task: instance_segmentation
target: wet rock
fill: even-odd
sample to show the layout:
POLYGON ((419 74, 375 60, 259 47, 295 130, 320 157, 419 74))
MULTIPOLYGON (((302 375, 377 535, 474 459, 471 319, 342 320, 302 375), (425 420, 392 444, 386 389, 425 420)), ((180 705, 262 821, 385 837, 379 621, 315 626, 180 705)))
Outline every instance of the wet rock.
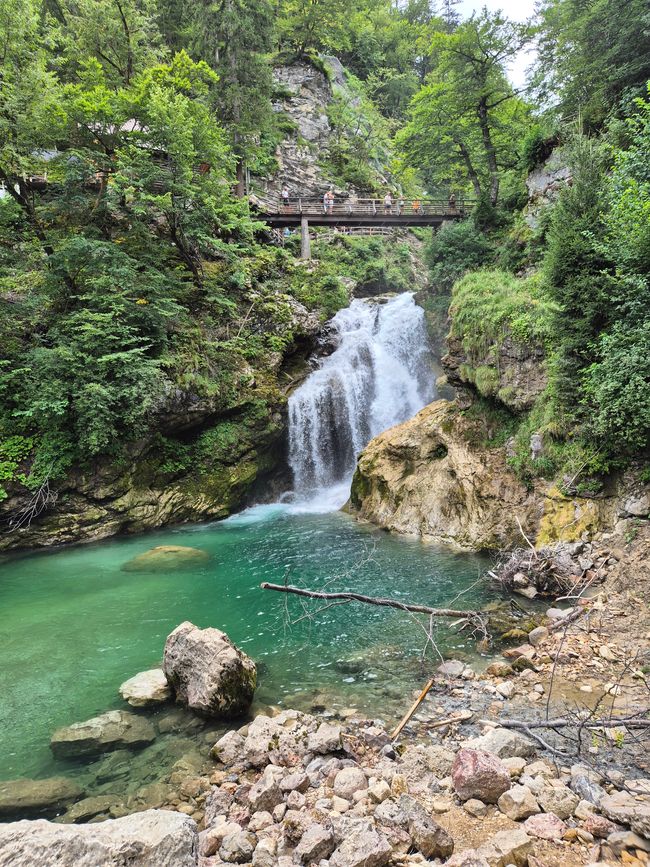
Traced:
POLYGON ((193 820, 178 813, 167 811, 147 811, 99 823, 75 826, 52 823, 45 820, 23 821, 0 826, 0 865, 15 867, 99 867, 128 863, 142 867, 160 867, 167 864, 176 867, 196 867, 197 827, 193 820))
POLYGON ((253 854, 257 844, 257 838, 253 833, 245 831, 239 831, 225 836, 222 841, 219 851, 219 856, 223 862, 240 864, 251 862, 253 854))
POLYGON ((157 546, 139 555, 122 565, 122 571, 129 572, 164 572, 191 569, 205 565, 210 560, 210 555, 205 551, 190 547, 166 545, 164 546, 157 546))
POLYGON ((453 839, 447 831, 425 814, 419 814, 409 820, 408 830, 414 845, 423 856, 427 859, 445 858, 453 854, 454 844, 453 839))
POLYGON ((495 755, 484 751, 464 748, 460 750, 456 756, 451 773, 454 788, 461 800, 475 798, 487 803, 496 803, 501 795, 510 788, 511 783, 509 771, 495 755))
POLYGON ((336 795, 345 799, 351 799, 356 792, 364 790, 368 788, 368 781, 363 769, 356 767, 349 767, 341 770, 336 775, 333 788, 336 795))
POLYGON ((315 753, 323 754, 335 752, 341 748, 341 727, 324 722, 323 721, 316 731, 309 735, 308 742, 308 751, 315 753))
POLYGON ((65 820, 73 823, 78 822, 86 822, 90 819, 101 814, 109 812, 110 808, 120 800, 117 795, 101 795, 83 799, 73 804, 66 812, 64 816, 65 820))
POLYGON ((515 821, 525 819, 540 812, 539 806, 532 792, 527 786, 521 785, 517 785, 508 790, 499 798, 497 803, 500 810, 509 818, 515 821))
POLYGON ((335 840, 332 830, 320 824, 314 824, 304 833, 294 853, 300 862, 307 864, 313 862, 317 862, 322 859, 326 859, 333 853, 335 846, 335 840))
POLYGON ((457 678, 461 676, 465 668, 465 664, 458 660, 448 660, 439 665, 437 669, 438 673, 446 677, 457 678))
POLYGON ((192 709, 204 715, 220 718, 230 718, 244 713, 250 706, 256 686, 256 664, 232 643, 226 634, 215 628, 200 629, 186 620, 167 637, 164 652, 163 669, 176 694, 177 699, 192 709))
POLYGON ((375 830, 359 830, 350 834, 341 844, 330 858, 330 867, 381 867, 388 863, 392 853, 392 849, 386 837, 375 830))
POLYGON ((490 867, 509 867, 509 865, 516 865, 516 867, 525 867, 528 862, 528 856, 531 852, 533 847, 533 841, 523 829, 517 828, 512 830, 508 830, 497 833, 485 846, 481 846, 478 851, 480 855, 484 857, 490 867))
POLYGON ((122 684, 119 689, 120 694, 127 703, 134 707, 147 707, 167 702, 172 696, 172 691, 162 669, 151 669, 137 674, 122 684))
POLYGON ((5 818, 21 816, 41 816, 54 815, 70 803, 80 798, 85 793, 78 783, 66 777, 54 777, 40 780, 19 779, 0 782, 0 817, 5 818))
POLYGON ((229 731, 224 735, 215 743, 210 752, 211 757, 221 762, 226 765, 232 765, 243 758, 245 740, 237 731, 229 731))
POLYGON ((486 734, 467 742, 467 747, 471 749, 480 750, 491 753, 501 759, 514 757, 527 758, 537 755, 537 749, 532 741, 517 732, 502 728, 496 728, 491 730, 486 734))
POLYGON ((538 793, 538 802, 545 812, 553 813, 561 819, 566 819, 572 816, 580 800, 577 795, 565 786, 546 786, 538 793))
POLYGON ((94 755, 117 749, 142 747, 152 742, 155 738, 155 731, 152 725, 147 719, 127 711, 113 710, 99 716, 57 730, 52 737, 50 745, 53 753, 57 758, 67 758, 94 755))
POLYGON ((545 813, 532 816, 525 821, 523 826, 526 832, 532 836, 542 839, 556 841, 561 840, 567 829, 567 825, 556 815, 552 813, 545 813))

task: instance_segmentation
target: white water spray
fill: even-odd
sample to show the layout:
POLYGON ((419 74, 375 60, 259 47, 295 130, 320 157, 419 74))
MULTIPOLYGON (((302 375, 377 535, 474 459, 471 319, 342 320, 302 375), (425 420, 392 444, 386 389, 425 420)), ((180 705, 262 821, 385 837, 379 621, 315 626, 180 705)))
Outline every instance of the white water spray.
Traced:
POLYGON ((412 416, 434 398, 432 358, 427 336, 423 310, 415 304, 412 293, 404 293, 383 303, 370 299, 356 300, 347 308, 338 312, 331 321, 335 351, 320 361, 319 366, 289 398, 289 462, 293 473, 295 505, 312 511, 330 511, 341 507, 347 498, 358 455, 372 437, 412 416))

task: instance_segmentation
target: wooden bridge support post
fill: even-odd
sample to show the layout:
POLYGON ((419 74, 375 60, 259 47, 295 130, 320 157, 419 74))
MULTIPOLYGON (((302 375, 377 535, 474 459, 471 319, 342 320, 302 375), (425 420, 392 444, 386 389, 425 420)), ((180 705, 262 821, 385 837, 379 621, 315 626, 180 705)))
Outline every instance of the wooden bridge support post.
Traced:
POLYGON ((301 217, 301 258, 305 260, 311 259, 311 254, 310 239, 308 218, 303 214, 301 217))

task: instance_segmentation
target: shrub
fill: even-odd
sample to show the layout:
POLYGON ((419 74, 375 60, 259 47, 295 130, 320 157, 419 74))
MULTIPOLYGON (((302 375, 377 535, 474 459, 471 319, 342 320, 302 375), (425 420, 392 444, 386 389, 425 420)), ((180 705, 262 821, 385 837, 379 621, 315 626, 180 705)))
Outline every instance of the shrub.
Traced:
POLYGON ((430 269, 431 280, 436 289, 446 291, 450 290, 454 283, 469 271, 490 265, 494 258, 494 251, 488 239, 477 230, 472 220, 466 220, 461 222, 444 224, 433 236, 425 250, 425 259, 430 269))

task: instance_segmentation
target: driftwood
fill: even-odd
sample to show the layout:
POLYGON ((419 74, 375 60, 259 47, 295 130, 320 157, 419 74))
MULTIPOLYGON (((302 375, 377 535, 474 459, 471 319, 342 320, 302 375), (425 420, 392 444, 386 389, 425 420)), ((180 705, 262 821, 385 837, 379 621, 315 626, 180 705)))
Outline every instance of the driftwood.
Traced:
POLYGON ((291 585, 281 585, 263 582, 261 588, 267 590, 271 590, 319 600, 333 600, 354 601, 377 606, 388 607, 410 612, 427 614, 436 617, 445 617, 465 619, 482 618, 482 612, 475 610, 462 610, 442 608, 434 608, 425 605, 406 603, 390 598, 372 597, 352 592, 335 592, 331 593, 319 591, 313 591, 296 587, 291 585))
POLYGON ((436 678, 431 678, 425 686, 416 700, 395 729, 391 735, 391 740, 395 740, 399 734, 417 710, 434 684, 436 678))

